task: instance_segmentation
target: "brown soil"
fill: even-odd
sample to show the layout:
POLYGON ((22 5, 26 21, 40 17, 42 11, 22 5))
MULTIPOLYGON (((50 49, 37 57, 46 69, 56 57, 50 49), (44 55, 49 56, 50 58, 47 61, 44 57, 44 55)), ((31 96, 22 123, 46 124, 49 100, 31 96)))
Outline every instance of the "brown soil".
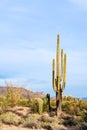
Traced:
MULTIPOLYGON (((23 128, 15 126, 4 125, 0 127, 0 130, 33 130, 28 128, 23 128)), ((45 129, 41 129, 39 130, 43 130, 45 129)), ((35 130, 35 129, 34 128, 34 130, 35 130)), ((36 130, 37 130, 37 129, 36 128, 36 130)))
MULTIPOLYGON (((36 122, 35 121, 34 119, 34 123, 35 123, 38 122, 38 119, 41 119, 42 115, 41 116, 37 114, 32 113, 32 112, 31 108, 27 107, 20 107, 16 106, 12 108, 10 107, 6 113, 6 114, 10 114, 11 116, 11 114, 17 118, 15 119, 22 119, 26 120, 28 116, 32 116, 30 117, 34 116, 36 118, 36 122)), ((4 122, 0 123, 0 130, 30 130, 34 129, 35 130, 35 128, 30 129, 32 128, 30 127, 24 127, 24 124, 20 124, 17 126, 14 124, 10 124, 10 125, 4 122)), ((76 128, 72 126, 72 127, 69 126, 68 128, 67 126, 65 127, 64 125, 56 123, 59 125, 54 126, 52 130, 72 130, 76 130, 76 128)), ((49 114, 46 113, 42 116, 44 117, 43 121, 45 118, 48 122, 47 121, 48 124, 47 125, 52 121, 54 117, 50 117, 49 114)), ((36 130, 50 130, 52 129, 47 128, 45 129, 44 127, 36 130)), ((63 114, 62 116, 67 117, 65 116, 69 116, 70 115, 63 114)))

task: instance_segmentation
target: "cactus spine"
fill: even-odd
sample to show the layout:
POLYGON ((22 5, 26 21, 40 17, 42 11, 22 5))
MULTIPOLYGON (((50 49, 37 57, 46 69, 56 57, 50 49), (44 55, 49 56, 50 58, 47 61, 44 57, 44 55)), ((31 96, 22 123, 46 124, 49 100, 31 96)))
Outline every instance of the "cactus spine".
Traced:
POLYGON ((61 107, 62 97, 62 93, 65 87, 66 81, 66 55, 63 50, 64 49, 60 49, 60 35, 57 35, 57 46, 56 55, 56 59, 53 59, 52 64, 52 80, 53 88, 56 93, 56 107, 57 115, 58 117, 61 113, 61 107))

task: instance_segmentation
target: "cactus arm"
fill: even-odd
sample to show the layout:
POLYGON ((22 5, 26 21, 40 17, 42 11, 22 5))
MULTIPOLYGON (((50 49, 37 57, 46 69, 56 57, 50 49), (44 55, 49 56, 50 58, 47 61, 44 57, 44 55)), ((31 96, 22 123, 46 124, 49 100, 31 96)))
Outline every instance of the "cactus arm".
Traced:
POLYGON ((55 78, 54 83, 54 91, 57 92, 57 84, 56 86, 57 83, 55 78))
POLYGON ((53 58, 52 63, 52 82, 54 88, 55 76, 55 60, 53 58))
POLYGON ((64 54, 64 83, 66 83, 66 54, 64 54))
POLYGON ((53 58, 52 65, 52 82, 54 91, 56 92, 57 87, 56 86, 55 72, 55 60, 53 58))
POLYGON ((63 75, 64 71, 64 67, 63 69, 64 63, 64 52, 62 48, 61 51, 61 79, 63 79, 64 73, 63 75))
POLYGON ((63 81, 62 86, 61 90, 62 88, 62 93, 64 91, 65 87, 65 83, 63 81))
POLYGON ((66 82, 66 54, 63 54, 64 57, 63 62, 64 62, 63 67, 63 76, 62 87, 62 91, 64 91, 66 82))

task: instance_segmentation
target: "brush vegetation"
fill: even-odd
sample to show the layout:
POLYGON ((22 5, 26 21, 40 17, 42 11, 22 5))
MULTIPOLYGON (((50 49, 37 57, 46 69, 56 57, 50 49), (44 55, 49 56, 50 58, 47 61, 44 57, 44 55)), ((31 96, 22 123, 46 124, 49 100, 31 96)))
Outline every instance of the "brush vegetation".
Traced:
POLYGON ((0 96, 0 125, 3 124, 13 125, 18 126, 25 127, 33 129, 42 129, 40 128, 53 130, 58 129, 65 129, 68 127, 70 127, 75 126, 76 130, 86 130, 87 128, 87 102, 86 100, 84 101, 78 98, 75 98, 71 96, 63 96, 62 101, 62 111, 61 116, 59 119, 56 115, 56 103, 55 99, 50 99, 50 103, 49 100, 49 98, 47 98, 47 94, 44 98, 27 98, 23 97, 19 88, 15 88, 12 86, 7 86, 6 96, 0 96))

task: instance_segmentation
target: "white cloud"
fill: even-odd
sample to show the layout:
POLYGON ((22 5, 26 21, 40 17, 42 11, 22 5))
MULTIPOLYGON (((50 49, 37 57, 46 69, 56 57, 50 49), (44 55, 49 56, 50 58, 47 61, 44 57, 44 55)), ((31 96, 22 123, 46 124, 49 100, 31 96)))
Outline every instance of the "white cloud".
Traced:
POLYGON ((82 8, 87 10, 87 0, 67 0, 69 1, 81 7, 82 7, 82 8))
POLYGON ((53 57, 53 52, 49 51, 50 50, 40 49, 32 49, 34 50, 30 49, 29 50, 27 49, 20 49, 22 50, 18 49, 17 50, 15 49, 4 49, 3 51, 3 48, 0 52, 0 60, 1 62, 0 67, 0 71, 2 75, 1 74, 2 78, 5 74, 6 76, 4 77, 23 77, 27 78, 28 77, 33 78, 31 77, 35 78, 38 77, 39 79, 39 80, 44 78, 46 79, 47 77, 49 80, 49 75, 51 67, 51 61, 53 57), (44 76, 45 74, 45 77, 44 76))
POLYGON ((1 54, 0 58, 0 62, 1 60, 4 64, 5 62, 12 63, 24 63, 22 62, 27 63, 28 61, 31 65, 31 63, 40 62, 45 62, 43 63, 47 62, 45 63, 49 62, 49 59, 50 61, 53 55, 53 51, 52 53, 51 51, 39 48, 40 49, 20 49, 22 50, 18 49, 17 50, 15 49, 4 49, 4 48, 0 50, 0 56, 1 54))

